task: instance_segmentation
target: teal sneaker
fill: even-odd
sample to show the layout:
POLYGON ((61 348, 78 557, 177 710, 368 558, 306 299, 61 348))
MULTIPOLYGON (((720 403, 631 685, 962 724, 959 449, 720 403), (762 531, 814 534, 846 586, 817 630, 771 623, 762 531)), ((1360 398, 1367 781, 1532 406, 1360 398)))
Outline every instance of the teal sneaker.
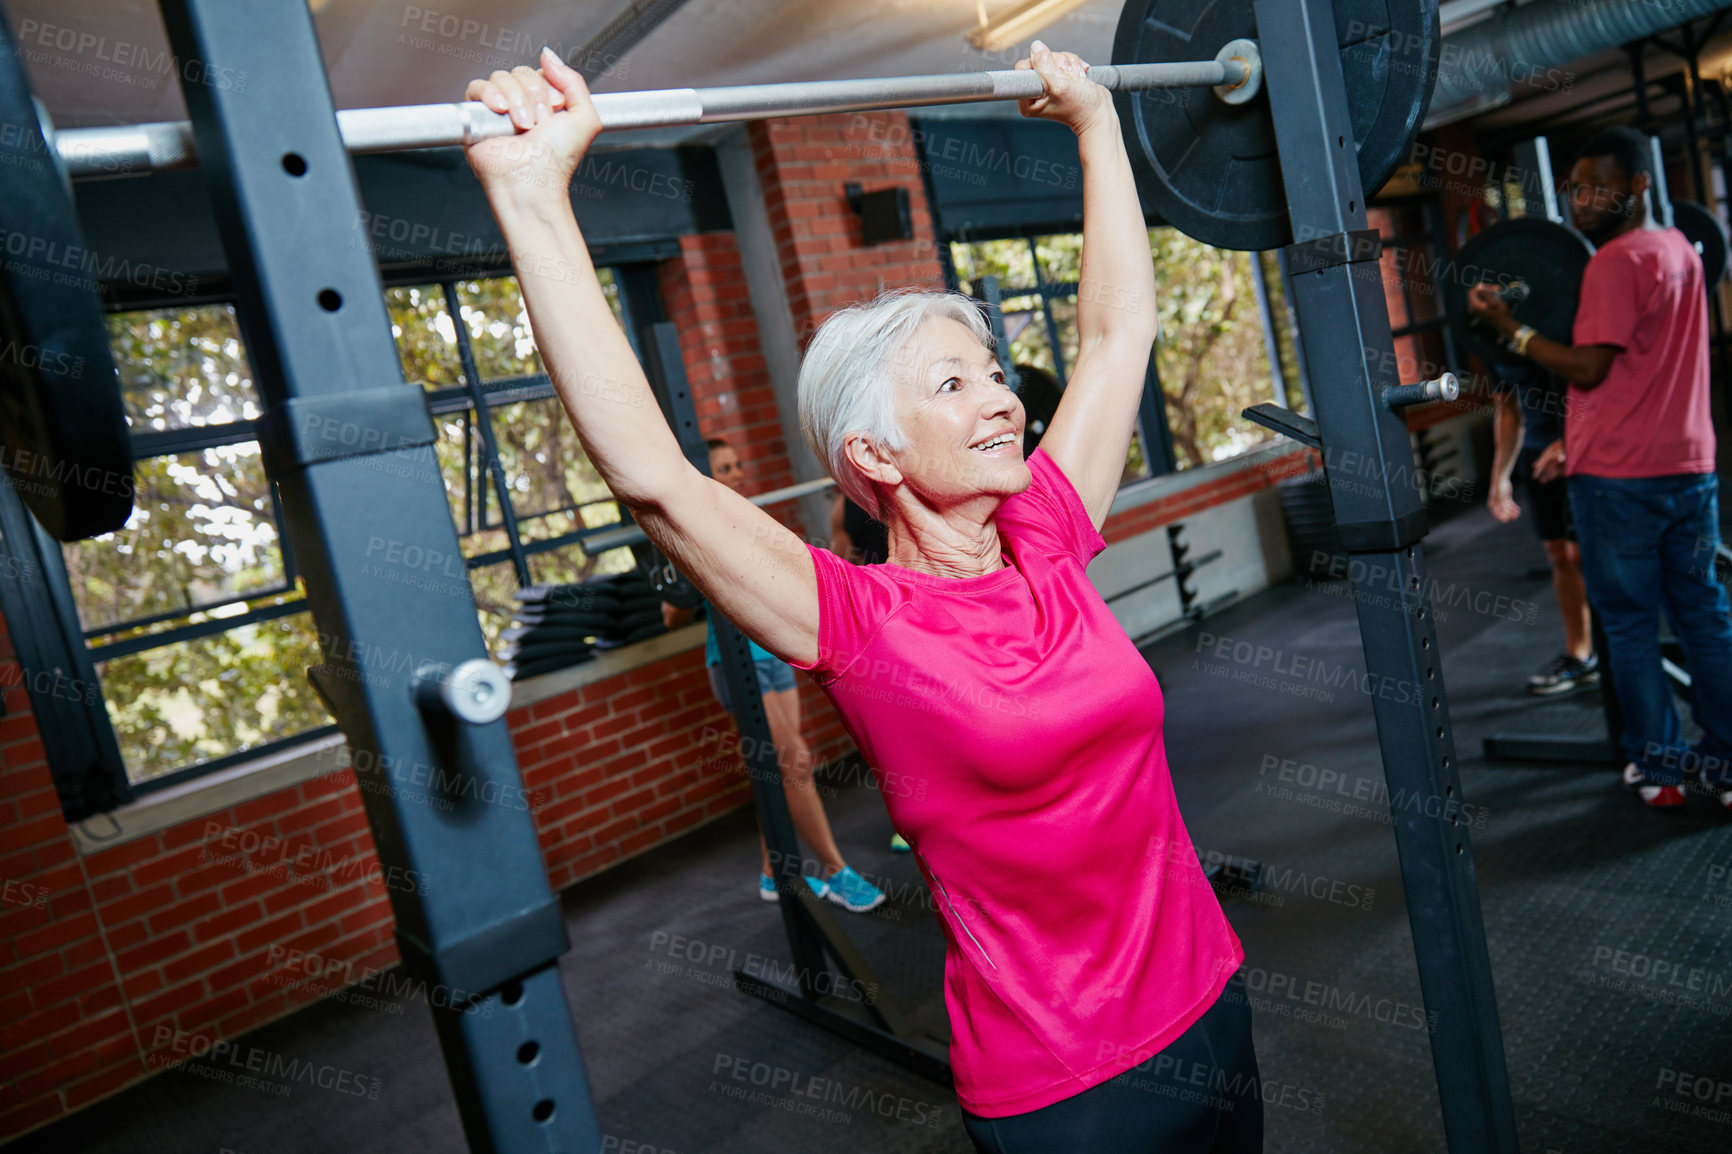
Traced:
POLYGON ((831 876, 828 881, 829 899, 852 912, 867 912, 884 903, 887 897, 876 887, 864 879, 850 867, 846 867, 831 876))
MULTIPOLYGON (((768 875, 761 874, 758 890, 760 900, 773 903, 779 901, 779 894, 773 879, 768 875)), ((810 876, 806 876, 805 880, 817 898, 822 899, 830 895, 830 888, 828 884, 810 876)))
POLYGON ((906 853, 911 851, 911 847, 907 841, 898 833, 894 833, 890 842, 890 847, 893 852, 906 853))

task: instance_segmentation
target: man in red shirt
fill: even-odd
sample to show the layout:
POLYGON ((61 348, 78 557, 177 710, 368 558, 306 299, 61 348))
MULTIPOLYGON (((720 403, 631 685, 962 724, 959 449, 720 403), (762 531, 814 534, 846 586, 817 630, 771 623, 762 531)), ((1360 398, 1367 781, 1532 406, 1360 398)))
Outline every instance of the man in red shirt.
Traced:
POLYGON ((1696 767, 1722 806, 1732 812, 1732 609, 1713 569, 1719 538, 1714 434, 1711 417, 1706 297, 1701 260, 1680 232, 1651 223, 1646 207, 1652 165, 1647 138, 1631 127, 1600 131, 1581 146, 1570 175, 1572 217, 1597 248, 1584 275, 1571 346, 1554 342, 1515 321, 1491 284, 1473 288, 1469 308, 1503 334, 1509 347, 1571 382, 1563 440, 1548 447, 1534 467, 1538 480, 1566 471, 1589 597, 1606 630, 1611 674, 1624 718, 1625 779, 1650 807, 1682 806, 1684 774, 1696 767), (1688 655, 1694 715, 1704 734, 1693 750, 1683 741, 1669 683, 1661 664, 1657 617, 1663 607, 1688 655))

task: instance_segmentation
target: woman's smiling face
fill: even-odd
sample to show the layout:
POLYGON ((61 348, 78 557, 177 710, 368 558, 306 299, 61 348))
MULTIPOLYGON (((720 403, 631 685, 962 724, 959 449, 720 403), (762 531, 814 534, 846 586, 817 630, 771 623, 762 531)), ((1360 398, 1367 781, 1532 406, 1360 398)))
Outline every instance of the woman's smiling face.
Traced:
POLYGON ((908 486, 926 503, 940 509, 984 495, 1007 497, 1023 491, 1033 482, 1021 448, 1025 414, 1020 400, 1008 386, 993 350, 983 347, 966 326, 947 317, 927 320, 904 349, 896 401, 898 424, 908 444, 891 455, 908 486))

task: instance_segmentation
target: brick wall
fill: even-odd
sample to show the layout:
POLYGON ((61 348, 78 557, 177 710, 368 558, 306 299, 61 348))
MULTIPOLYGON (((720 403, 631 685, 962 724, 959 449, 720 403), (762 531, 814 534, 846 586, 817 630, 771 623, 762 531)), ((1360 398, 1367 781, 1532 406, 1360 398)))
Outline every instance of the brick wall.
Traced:
POLYGON ((302 1005, 320 992, 290 989, 269 959, 272 945, 309 949, 361 966, 394 962, 385 890, 352 776, 320 779, 79 858, 57 799, 11 647, 0 639, 0 676, 8 718, 0 726, 0 874, 7 898, 0 915, 0 1139, 34 1127, 146 1077, 160 1063, 164 1046, 179 1036, 232 1037, 302 1005))
POLYGON ((797 334, 804 343, 822 320, 838 308, 872 298, 885 289, 915 285, 942 291, 944 284, 907 113, 888 111, 807 117, 755 122, 748 127, 797 334), (860 220, 848 207, 843 185, 858 181, 867 192, 895 186, 908 189, 912 210, 913 240, 862 246, 860 220))
POLYGON ((681 238, 682 258, 663 262, 658 283, 670 319, 679 326, 684 363, 704 437, 726 439, 737 449, 745 472, 748 492, 765 492, 795 483, 734 233, 687 235, 681 238))

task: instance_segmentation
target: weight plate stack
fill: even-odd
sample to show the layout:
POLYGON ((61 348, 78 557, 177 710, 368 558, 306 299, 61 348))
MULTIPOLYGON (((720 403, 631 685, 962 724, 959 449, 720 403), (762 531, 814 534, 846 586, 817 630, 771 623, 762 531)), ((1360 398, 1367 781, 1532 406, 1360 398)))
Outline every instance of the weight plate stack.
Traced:
MULTIPOLYGON (((1143 204, 1185 234, 1217 248, 1266 251, 1292 243, 1287 203, 1267 100, 1284 98, 1264 83, 1264 96, 1239 105, 1226 104, 1209 89, 1153 89, 1114 95, 1143 204)), ((1422 124, 1436 78, 1441 41, 1437 0, 1335 0, 1334 15, 1363 188, 1369 199, 1405 157, 1422 124)), ((1208 58, 1230 40, 1258 38, 1250 0, 1128 0, 1119 20, 1112 57, 1114 65, 1208 58)))

